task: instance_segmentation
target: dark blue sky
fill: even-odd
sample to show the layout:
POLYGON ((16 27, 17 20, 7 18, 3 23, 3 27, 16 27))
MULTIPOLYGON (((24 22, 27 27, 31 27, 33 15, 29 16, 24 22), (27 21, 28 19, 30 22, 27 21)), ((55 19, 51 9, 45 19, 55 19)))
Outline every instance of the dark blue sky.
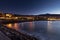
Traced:
POLYGON ((33 15, 38 14, 43 14, 47 13, 56 14, 60 14, 60 0, 0 0, 0 11, 13 13, 20 14, 25 14, 23 15, 28 14, 32 15, 33 13, 33 15))

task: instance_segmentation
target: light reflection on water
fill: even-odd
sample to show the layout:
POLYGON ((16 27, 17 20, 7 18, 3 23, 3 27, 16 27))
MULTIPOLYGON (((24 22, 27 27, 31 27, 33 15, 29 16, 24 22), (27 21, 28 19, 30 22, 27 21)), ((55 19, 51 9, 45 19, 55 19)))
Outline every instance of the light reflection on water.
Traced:
POLYGON ((18 30, 20 30, 20 26, 19 23, 13 23, 15 24, 12 23, 8 23, 10 24, 5 24, 6 27, 18 30))
POLYGON ((30 33, 37 36, 43 39, 42 40, 44 39, 44 40, 60 40, 60 36, 59 36, 60 35, 60 21, 35 21, 35 22, 14 23, 14 24, 6 24, 6 26, 13 29, 15 29, 19 31, 19 30, 22 30, 28 33, 30 33), (58 34, 56 35, 56 34, 58 34), (58 35, 58 36, 57 36, 58 35))
POLYGON ((48 32, 56 33, 60 34, 60 30, 59 32, 60 28, 60 21, 48 21, 48 27, 47 25, 48 29, 47 27, 48 31, 47 29, 48 32))
POLYGON ((53 32, 52 25, 53 22, 52 21, 48 21, 47 24, 47 31, 50 32, 48 33, 53 32))

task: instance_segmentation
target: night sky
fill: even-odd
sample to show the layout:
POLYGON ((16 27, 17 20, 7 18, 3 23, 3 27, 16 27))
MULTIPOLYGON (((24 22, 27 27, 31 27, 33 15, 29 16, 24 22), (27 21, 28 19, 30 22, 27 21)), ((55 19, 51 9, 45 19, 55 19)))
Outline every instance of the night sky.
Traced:
POLYGON ((9 12, 7 13, 13 13, 17 14, 28 15, 26 14, 31 15, 35 15, 48 13, 53 14, 60 14, 60 0, 0 0, 0 11, 7 12, 5 13, 9 12))

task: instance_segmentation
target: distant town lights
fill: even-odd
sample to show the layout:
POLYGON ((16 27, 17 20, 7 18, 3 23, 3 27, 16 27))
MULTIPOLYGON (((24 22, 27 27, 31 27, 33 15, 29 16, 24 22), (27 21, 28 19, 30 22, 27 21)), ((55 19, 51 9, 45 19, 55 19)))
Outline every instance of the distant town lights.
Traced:
POLYGON ((18 17, 15 17, 15 19, 18 19, 18 17))
POLYGON ((7 14, 6 15, 7 17, 11 17, 13 15, 7 14))

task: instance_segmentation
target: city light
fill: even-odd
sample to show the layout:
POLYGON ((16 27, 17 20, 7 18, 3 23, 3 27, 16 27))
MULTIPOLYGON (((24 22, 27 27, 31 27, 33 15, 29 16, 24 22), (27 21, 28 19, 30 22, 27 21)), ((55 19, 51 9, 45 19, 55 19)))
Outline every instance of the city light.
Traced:
POLYGON ((6 14, 7 17, 12 17, 12 15, 10 14, 6 14))

